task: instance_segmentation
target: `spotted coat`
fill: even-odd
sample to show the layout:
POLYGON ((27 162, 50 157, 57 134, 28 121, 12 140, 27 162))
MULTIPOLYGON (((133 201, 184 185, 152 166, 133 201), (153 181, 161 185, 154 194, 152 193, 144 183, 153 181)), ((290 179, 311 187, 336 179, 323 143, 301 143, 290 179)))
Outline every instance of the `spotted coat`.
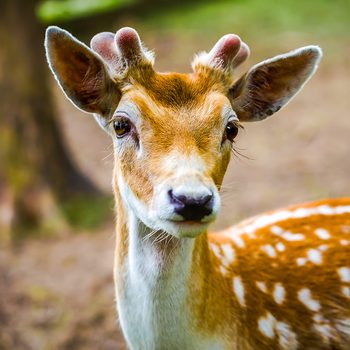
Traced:
POLYGON ((215 266, 211 280, 216 284, 208 286, 219 302, 215 305, 217 309, 212 311, 221 315, 213 321, 200 321, 198 326, 208 332, 218 327, 226 329, 228 333, 233 332, 249 340, 250 349, 281 349, 285 350, 308 349, 349 349, 350 343, 350 199, 335 199, 304 204, 260 215, 228 229, 208 236, 211 263, 215 266))

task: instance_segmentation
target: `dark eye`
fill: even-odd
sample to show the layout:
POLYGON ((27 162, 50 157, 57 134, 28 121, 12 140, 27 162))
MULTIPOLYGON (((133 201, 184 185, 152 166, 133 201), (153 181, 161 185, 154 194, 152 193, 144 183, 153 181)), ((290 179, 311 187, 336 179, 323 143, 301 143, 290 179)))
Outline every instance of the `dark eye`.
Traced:
POLYGON ((113 122, 113 125, 117 138, 121 138, 130 133, 131 129, 132 128, 131 123, 127 118, 123 117, 119 118, 113 122))
POLYGON ((228 122, 228 123, 225 130, 226 138, 232 142, 236 137, 238 133, 238 127, 236 123, 232 121, 230 122, 228 122))

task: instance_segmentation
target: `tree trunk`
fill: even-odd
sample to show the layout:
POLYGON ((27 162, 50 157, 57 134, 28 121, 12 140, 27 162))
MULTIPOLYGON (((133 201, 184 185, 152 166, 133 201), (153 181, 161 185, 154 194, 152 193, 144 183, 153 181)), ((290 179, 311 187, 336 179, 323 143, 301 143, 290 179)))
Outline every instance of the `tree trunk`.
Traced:
POLYGON ((79 172, 70 159, 64 147, 57 123, 56 109, 53 102, 49 84, 47 63, 45 59, 43 43, 44 39, 44 29, 37 20, 34 11, 37 0, 1 0, 0 5, 0 161, 0 239, 11 231, 24 227, 35 228, 41 225, 42 221, 54 216, 59 216, 56 203, 69 197, 83 193, 98 194, 97 188, 79 172))

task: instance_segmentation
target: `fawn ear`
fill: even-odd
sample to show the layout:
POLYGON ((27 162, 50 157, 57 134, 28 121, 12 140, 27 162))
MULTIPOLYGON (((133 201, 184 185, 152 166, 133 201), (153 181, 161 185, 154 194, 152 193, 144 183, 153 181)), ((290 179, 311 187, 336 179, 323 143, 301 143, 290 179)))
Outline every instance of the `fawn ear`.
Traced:
POLYGON ((84 44, 76 39, 68 32, 57 27, 51 26, 46 30, 45 45, 47 58, 50 68, 59 84, 66 96, 75 106, 84 111, 90 113, 96 113, 105 116, 116 106, 120 99, 121 94, 116 84, 111 77, 106 66, 100 57, 84 44))
POLYGON ((237 81, 229 91, 229 98, 234 110, 241 121, 255 121, 262 120, 275 113, 290 101, 301 89, 314 73, 322 56, 322 52, 320 48, 316 46, 308 46, 290 52, 286 54, 277 56, 262 62, 254 66, 242 77, 237 81))

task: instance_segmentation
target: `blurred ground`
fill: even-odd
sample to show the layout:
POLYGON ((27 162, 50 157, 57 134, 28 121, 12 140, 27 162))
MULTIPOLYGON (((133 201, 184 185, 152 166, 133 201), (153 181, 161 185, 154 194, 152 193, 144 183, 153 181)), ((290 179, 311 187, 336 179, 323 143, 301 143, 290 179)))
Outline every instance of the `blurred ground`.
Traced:
MULTIPOLYGON (((215 228, 221 228, 262 211, 294 203, 328 197, 349 196, 350 150, 349 91, 350 55, 348 41, 343 39, 337 44, 345 48, 338 57, 332 50, 334 43, 326 45, 325 59, 316 75, 307 85, 299 96, 275 116, 263 122, 246 125, 237 140, 237 146, 245 156, 250 158, 233 159, 226 177, 223 195, 223 209, 215 228)), ((112 271, 114 242, 112 210, 109 221, 98 233, 78 232, 74 235, 67 233, 58 238, 24 241, 10 250, 0 252, 0 349, 56 350, 83 349, 124 349, 123 340, 116 326, 112 271)), ((113 160, 109 138, 98 127, 92 118, 74 109, 56 88, 57 103, 62 116, 62 124, 67 141, 75 159, 83 170, 106 192, 110 192, 111 174, 113 160)), ((151 48, 155 47, 159 58, 156 65, 163 70, 176 69, 186 72, 188 61, 195 50, 209 48, 213 43, 210 38, 201 38, 191 49, 188 42, 180 53, 173 60, 169 58, 181 44, 171 33, 158 34, 150 31, 144 39, 151 48)), ((305 45, 304 41, 292 35, 292 39, 269 45, 267 52, 257 42, 258 52, 254 53, 255 42, 249 42, 253 53, 250 61, 243 69, 265 57, 281 53, 284 49, 305 45)))
POLYGON ((102 349, 107 350, 124 349, 123 339, 117 328, 114 307, 114 296, 112 272, 114 238, 112 233, 114 228, 110 227, 95 235, 84 234, 70 235, 58 240, 51 240, 31 241, 17 247, 12 251, 0 251, 0 322, 1 326, 0 339, 0 349, 12 350, 65 349, 77 349, 81 350, 102 349))

